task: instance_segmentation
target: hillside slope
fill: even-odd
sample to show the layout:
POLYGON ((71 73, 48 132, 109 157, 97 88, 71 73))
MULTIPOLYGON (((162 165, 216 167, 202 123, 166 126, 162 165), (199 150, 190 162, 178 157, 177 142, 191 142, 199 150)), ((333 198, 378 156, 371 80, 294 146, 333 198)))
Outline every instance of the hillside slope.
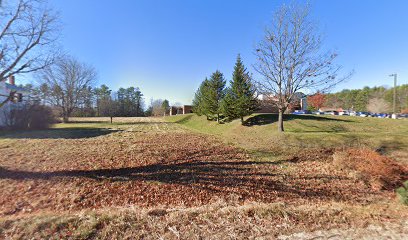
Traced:
POLYGON ((197 132, 215 135, 227 142, 251 151, 281 154, 308 149, 350 147, 367 147, 381 152, 408 164, 408 153, 404 150, 408 148, 408 120, 402 120, 354 117, 346 116, 285 115, 285 133, 282 134, 277 132, 277 116, 273 114, 257 114, 246 118, 244 126, 237 120, 223 124, 218 124, 214 121, 209 121, 203 116, 197 116, 193 114, 165 117, 166 121, 177 123, 197 132))

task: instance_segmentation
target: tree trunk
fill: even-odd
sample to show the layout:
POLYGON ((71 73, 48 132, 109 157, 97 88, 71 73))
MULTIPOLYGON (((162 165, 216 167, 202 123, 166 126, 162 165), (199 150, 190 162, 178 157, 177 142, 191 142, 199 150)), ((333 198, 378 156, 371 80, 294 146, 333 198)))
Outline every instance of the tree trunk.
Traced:
POLYGON ((110 120, 111 125, 113 122, 113 117, 111 115, 110 120))
POLYGON ((243 126, 244 123, 244 119, 242 115, 241 117, 241 123, 243 126))
POLYGON ((63 114, 62 112, 63 116, 63 123, 67 123, 69 122, 69 118, 71 114, 72 110, 69 110, 63 109, 63 114))
POLYGON ((64 113, 63 116, 63 123, 68 123, 69 122, 69 118, 67 114, 64 113))
POLYGON ((217 123, 220 123, 219 117, 219 113, 217 113, 217 123))
POLYGON ((284 132, 283 117, 284 111, 283 109, 279 109, 278 125, 278 131, 280 132, 284 132))

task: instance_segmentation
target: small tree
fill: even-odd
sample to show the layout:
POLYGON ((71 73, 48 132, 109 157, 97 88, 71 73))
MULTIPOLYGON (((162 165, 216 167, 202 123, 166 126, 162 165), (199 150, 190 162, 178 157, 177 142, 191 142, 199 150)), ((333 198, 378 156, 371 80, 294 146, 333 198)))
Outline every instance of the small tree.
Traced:
POLYGON ((212 116, 210 117, 216 116, 217 121, 219 124, 220 120, 220 115, 222 111, 222 109, 221 102, 225 95, 225 88, 226 82, 223 75, 220 71, 217 70, 217 71, 212 74, 208 82, 208 86, 204 89, 203 95, 204 105, 203 103, 204 109, 204 111, 207 116, 212 116))
POLYGON ((170 109, 170 105, 168 100, 166 99, 162 102, 162 106, 161 106, 164 112, 164 117, 166 114, 170 109))
POLYGON ((323 107, 326 101, 326 95, 323 94, 319 92, 311 96, 308 96, 307 99, 308 104, 314 108, 316 110, 318 110, 323 107))
POLYGON ((207 115, 205 111, 206 107, 205 105, 205 101, 204 97, 205 93, 206 92, 209 85, 209 82, 207 78, 200 84, 200 86, 196 92, 193 101, 193 112, 197 114, 199 116, 203 115, 207 115))
POLYGON ((265 37, 258 45, 256 49, 257 63, 254 67, 257 72, 263 77, 257 81, 258 92, 261 94, 275 98, 279 114, 278 127, 278 131, 284 131, 283 120, 283 115, 286 110, 294 98, 296 92, 303 90, 326 90, 343 81, 346 78, 338 78, 338 74, 342 67, 333 64, 333 61, 337 58, 337 54, 329 52, 323 53, 321 47, 321 38, 316 29, 316 26, 309 20, 310 16, 309 6, 294 5, 292 6, 283 6, 276 12, 271 26, 265 30, 265 37))
POLYGON ((249 73, 246 69, 241 59, 239 54, 234 68, 233 77, 230 83, 230 89, 228 89, 225 97, 223 101, 223 105, 222 109, 225 116, 231 119, 240 118, 242 125, 244 122, 243 117, 251 114, 259 107, 258 102, 256 96, 255 88, 253 86, 249 73))

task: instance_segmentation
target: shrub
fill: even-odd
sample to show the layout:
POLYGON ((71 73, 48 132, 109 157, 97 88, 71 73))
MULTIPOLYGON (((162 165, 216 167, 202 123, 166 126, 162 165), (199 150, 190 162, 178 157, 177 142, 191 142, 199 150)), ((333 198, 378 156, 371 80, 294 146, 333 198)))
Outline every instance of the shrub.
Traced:
POLYGON ((28 103, 16 107, 8 111, 3 111, 5 118, 5 122, 8 128, 14 130, 39 129, 44 129, 48 127, 55 122, 55 119, 51 109, 47 106, 40 105, 36 103, 28 103))
POLYGON ((395 187, 399 186, 402 181, 407 175, 407 169, 395 161, 374 151, 367 149, 350 149, 343 151, 337 151, 333 156, 333 164, 338 168, 345 170, 351 170, 357 172, 357 175, 374 189, 378 190, 385 189, 395 189, 395 187))
POLYGON ((408 205, 408 181, 405 181, 403 185, 403 187, 398 188, 396 191, 397 195, 399 198, 401 202, 402 203, 406 205, 408 205))

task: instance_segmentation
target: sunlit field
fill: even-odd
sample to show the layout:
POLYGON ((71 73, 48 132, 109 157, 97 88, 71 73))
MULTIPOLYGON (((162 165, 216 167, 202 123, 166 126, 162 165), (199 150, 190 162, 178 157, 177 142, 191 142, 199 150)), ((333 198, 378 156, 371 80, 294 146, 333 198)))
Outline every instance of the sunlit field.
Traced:
POLYGON ((273 237, 303 231, 332 228, 342 229, 351 226, 360 228, 385 221, 399 226, 408 215, 407 209, 396 200, 394 189, 387 186, 375 188, 353 171, 337 168, 333 163, 333 153, 346 148, 362 148, 381 151, 383 155, 406 164, 406 150, 408 121, 386 119, 366 119, 343 117, 288 116, 286 123, 287 134, 275 133, 275 115, 257 115, 248 119, 244 127, 239 121, 220 125, 194 115, 187 115, 163 118, 115 118, 111 125, 108 118, 73 118, 71 123, 57 124, 51 129, 38 131, 4 132, 0 138, 0 217, 0 236, 16 238, 27 236, 38 238, 52 236, 82 238, 125 237, 148 238, 194 238, 200 236, 223 238, 228 234, 232 237, 266 236, 273 237))

